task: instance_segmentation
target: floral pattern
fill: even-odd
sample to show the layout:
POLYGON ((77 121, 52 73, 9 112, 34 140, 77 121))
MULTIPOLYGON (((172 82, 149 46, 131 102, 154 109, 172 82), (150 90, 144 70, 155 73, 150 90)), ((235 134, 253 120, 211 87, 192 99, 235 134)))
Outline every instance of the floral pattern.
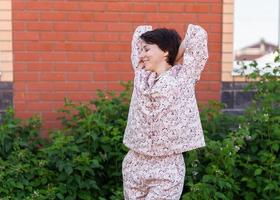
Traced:
POLYGON ((152 30, 152 26, 140 26, 135 30, 132 41, 132 51, 131 55, 132 65, 135 73, 134 84, 134 88, 131 100, 128 120, 123 142, 130 149, 141 154, 151 156, 163 156, 181 153, 205 146, 205 142, 195 95, 195 85, 198 80, 208 58, 207 39, 207 34, 205 30, 199 26, 190 24, 187 30, 185 43, 186 47, 183 59, 183 63, 175 65, 159 76, 154 72, 144 70, 139 64, 139 60, 138 56, 140 52, 140 35, 147 31, 152 30))

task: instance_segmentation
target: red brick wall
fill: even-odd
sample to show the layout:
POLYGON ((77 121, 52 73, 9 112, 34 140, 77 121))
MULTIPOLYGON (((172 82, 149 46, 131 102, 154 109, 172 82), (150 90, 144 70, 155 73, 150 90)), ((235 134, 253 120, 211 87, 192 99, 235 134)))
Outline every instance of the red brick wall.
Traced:
POLYGON ((13 0, 13 40, 14 62, 14 104, 17 115, 22 118, 30 117, 34 112, 42 115, 44 122, 44 128, 51 128, 59 126, 56 116, 55 111, 62 106, 64 97, 68 97, 73 100, 84 101, 94 98, 96 89, 109 89, 118 90, 122 89, 119 84, 120 80, 126 81, 134 79, 130 63, 130 43, 132 34, 136 26, 140 24, 150 24, 154 27, 168 27, 177 29, 183 37, 188 23, 196 23, 202 25, 209 32, 209 42, 210 58, 197 87, 197 96, 199 101, 204 102, 210 99, 220 100, 221 60, 222 0, 153 0, 145 1, 141 0, 129 1, 87 1, 83 0, 55 1, 41 1, 13 0))

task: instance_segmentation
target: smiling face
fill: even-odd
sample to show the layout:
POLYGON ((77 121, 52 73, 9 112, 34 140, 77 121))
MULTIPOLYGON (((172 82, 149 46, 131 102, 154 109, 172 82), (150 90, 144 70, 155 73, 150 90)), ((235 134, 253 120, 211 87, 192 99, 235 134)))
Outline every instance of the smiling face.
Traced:
POLYGON ((143 41, 141 43, 141 52, 139 56, 140 62, 141 60, 144 64, 146 70, 152 71, 156 72, 159 66, 166 65, 167 63, 166 59, 167 61, 168 52, 165 52, 160 49, 156 44, 149 44, 143 41))

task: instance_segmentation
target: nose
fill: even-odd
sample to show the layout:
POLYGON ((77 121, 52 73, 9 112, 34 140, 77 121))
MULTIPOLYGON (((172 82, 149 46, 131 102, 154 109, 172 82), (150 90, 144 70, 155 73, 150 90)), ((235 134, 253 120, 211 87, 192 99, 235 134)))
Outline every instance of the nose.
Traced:
POLYGON ((141 61, 144 57, 144 52, 142 50, 138 56, 141 61))

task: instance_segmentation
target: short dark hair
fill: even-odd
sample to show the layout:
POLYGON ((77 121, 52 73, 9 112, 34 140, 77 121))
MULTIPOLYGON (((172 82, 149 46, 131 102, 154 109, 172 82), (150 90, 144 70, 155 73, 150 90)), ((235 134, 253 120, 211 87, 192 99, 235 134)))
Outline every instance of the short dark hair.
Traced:
POLYGON ((148 44, 156 44, 161 50, 165 52, 167 51, 168 52, 167 63, 168 63, 173 66, 175 62, 176 57, 178 52, 181 41, 181 38, 177 31, 173 29, 162 28, 158 28, 144 33, 139 37, 148 44))

